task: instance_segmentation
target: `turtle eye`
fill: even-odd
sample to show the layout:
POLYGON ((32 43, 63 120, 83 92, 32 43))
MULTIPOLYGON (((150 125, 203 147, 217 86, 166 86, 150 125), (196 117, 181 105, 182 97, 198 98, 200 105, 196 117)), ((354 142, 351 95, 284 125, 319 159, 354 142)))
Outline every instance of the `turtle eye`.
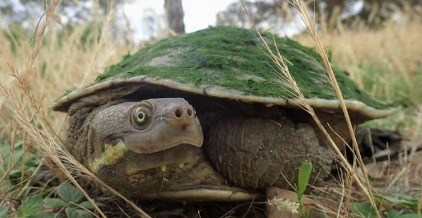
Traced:
POLYGON ((141 125, 145 123, 146 122, 148 118, 148 114, 146 112, 142 107, 138 107, 135 111, 134 115, 132 116, 134 116, 134 120, 137 124, 141 125))

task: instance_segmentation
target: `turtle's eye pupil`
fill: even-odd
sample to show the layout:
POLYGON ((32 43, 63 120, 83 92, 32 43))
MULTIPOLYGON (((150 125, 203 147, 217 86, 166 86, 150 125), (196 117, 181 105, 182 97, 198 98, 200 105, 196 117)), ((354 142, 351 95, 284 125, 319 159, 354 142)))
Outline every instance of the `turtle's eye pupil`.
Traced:
POLYGON ((134 119, 137 124, 144 124, 147 120, 147 114, 144 110, 144 109, 140 107, 136 109, 134 115, 134 119))

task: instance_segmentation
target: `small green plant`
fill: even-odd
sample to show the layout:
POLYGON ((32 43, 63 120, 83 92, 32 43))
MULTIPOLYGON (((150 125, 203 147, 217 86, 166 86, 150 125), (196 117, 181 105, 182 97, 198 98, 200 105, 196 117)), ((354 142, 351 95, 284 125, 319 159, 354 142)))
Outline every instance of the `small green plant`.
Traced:
MULTIPOLYGON (((379 194, 375 194, 376 199, 383 202, 383 206, 387 209, 387 218, 418 218, 418 214, 414 212, 417 210, 418 199, 412 198, 408 196, 402 195, 395 198, 379 194), (400 206, 401 210, 395 210, 400 206)), ((369 202, 355 202, 350 204, 350 212, 354 215, 365 218, 376 218, 375 212, 369 202)))
POLYGON ((299 200, 300 207, 299 207, 303 218, 304 217, 309 217, 309 211, 304 208, 303 203, 303 197, 308 185, 308 184, 312 170, 312 165, 310 162, 304 161, 303 161, 299 169, 298 181, 297 188, 298 202, 299 200))
POLYGON ((44 212, 40 211, 43 209, 44 204, 43 199, 41 196, 37 195, 33 195, 25 199, 17 210, 14 216, 9 216, 8 214, 9 208, 8 206, 4 206, 0 208, 0 218, 8 218, 6 217, 13 218, 53 218, 54 214, 51 212, 44 212))
POLYGON ((88 210, 93 210, 94 206, 88 201, 83 201, 84 197, 83 193, 72 185, 70 184, 65 184, 60 186, 57 193, 59 198, 48 198, 44 199, 45 206, 46 205, 59 210, 60 213, 64 208, 67 218, 93 218, 92 214, 88 210))
POLYGON ((49 198, 43 199, 43 197, 39 195, 33 195, 26 198, 18 208, 15 213, 10 214, 9 206, 0 207, 0 218, 49 218, 58 217, 57 215, 64 210, 67 218, 93 218, 92 214, 87 210, 93 210, 94 206, 88 201, 83 201, 84 197, 81 191, 80 191, 71 184, 64 184, 59 187, 57 192, 59 198, 49 198), (51 212, 51 209, 45 208, 47 207, 59 210, 55 213, 51 212))
POLYGON ((0 178, 2 179, 0 182, 0 190, 4 191, 20 183, 27 178, 35 173, 36 170, 41 161, 36 155, 29 152, 24 147, 22 141, 18 141, 13 145, 8 145, 0 141, 0 157, 4 157, 4 159, 0 159, 0 178))

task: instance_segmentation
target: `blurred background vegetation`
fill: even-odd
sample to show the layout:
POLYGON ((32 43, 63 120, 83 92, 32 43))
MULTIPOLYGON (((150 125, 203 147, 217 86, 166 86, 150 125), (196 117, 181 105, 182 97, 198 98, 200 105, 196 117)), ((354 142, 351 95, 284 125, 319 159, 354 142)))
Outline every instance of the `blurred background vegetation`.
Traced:
MULTIPOLYGON (((70 192, 79 193, 68 186, 58 186, 68 180, 61 170, 47 158, 59 151, 67 128, 67 115, 51 112, 52 103, 66 91, 90 84, 106 67, 119 61, 126 54, 135 52, 144 45, 166 37, 196 30, 189 26, 193 18, 198 24, 195 28, 204 28, 208 25, 230 25, 251 28, 252 24, 239 1, 216 1, 211 4, 224 4, 226 9, 213 11, 211 24, 201 16, 188 19, 191 7, 198 13, 209 14, 206 8, 194 9, 192 0, 154 0, 160 9, 141 6, 147 1, 74 0, 70 1, 42 0, 1 0, 0 8, 0 217, 45 217, 57 215, 61 217, 93 217, 99 214, 75 209, 77 205, 85 203, 80 194, 72 197, 62 193, 70 192), (45 149, 49 146, 54 147, 52 151, 45 149), (53 4, 56 10, 50 10, 53 4), (134 18, 137 13, 143 15, 134 18)), ((379 127, 399 131, 419 145, 422 126, 422 25, 422 2, 417 0, 322 0, 308 3, 309 10, 315 19, 320 38, 329 51, 334 64, 346 70, 357 84, 373 96, 382 100, 399 102, 403 109, 393 116, 366 124, 372 127, 379 127)), ((280 35, 286 35, 307 45, 313 46, 297 13, 287 1, 257 0, 243 2, 260 31, 270 31, 280 35)), ((130 207, 112 197, 104 197, 95 189, 89 187, 86 191, 103 207, 107 216, 115 217, 130 207)), ((403 185, 402 191, 414 188, 415 181, 420 181, 420 176, 401 172, 400 176, 395 182, 403 185)), ((167 206, 163 204, 146 205, 142 208, 153 214, 167 206)), ((209 218, 206 207, 199 216, 209 218)), ((84 206, 93 212, 93 206, 86 202, 84 206)), ((399 166, 407 166, 406 160, 399 166)), ((202 206, 194 205, 196 210, 202 206)))

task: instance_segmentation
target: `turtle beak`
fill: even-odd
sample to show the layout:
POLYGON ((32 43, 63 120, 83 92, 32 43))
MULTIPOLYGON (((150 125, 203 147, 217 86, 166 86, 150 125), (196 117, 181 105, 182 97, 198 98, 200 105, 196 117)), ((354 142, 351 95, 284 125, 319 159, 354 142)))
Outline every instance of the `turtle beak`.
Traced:
POLYGON ((124 137, 124 141, 128 148, 136 153, 143 154, 150 154, 165 150, 183 144, 198 147, 202 146, 204 138, 201 126, 195 111, 193 107, 185 100, 181 98, 163 98, 161 99, 150 99, 146 100, 149 104, 153 106, 153 118, 148 128, 137 133, 128 135, 124 137))

